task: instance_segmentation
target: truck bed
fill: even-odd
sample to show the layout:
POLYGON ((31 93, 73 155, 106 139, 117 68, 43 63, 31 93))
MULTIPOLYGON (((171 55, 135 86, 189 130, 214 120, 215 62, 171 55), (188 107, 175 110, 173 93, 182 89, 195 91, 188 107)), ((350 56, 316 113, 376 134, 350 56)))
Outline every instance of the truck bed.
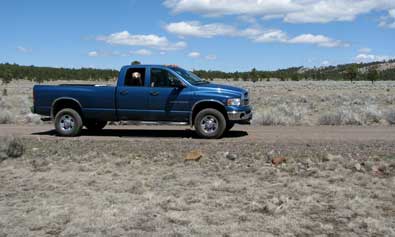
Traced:
POLYGON ((93 87, 91 86, 99 87, 108 86, 108 85, 92 84, 60 84, 57 86, 88 86, 93 87))
POLYGON ((37 85, 33 87, 34 97, 34 112, 46 116, 51 116, 51 106, 57 101, 62 99, 71 98, 77 101, 80 105, 85 118, 98 117, 109 120, 116 120, 116 103, 115 98, 116 86, 109 86, 86 84, 63 84, 59 85, 37 85))

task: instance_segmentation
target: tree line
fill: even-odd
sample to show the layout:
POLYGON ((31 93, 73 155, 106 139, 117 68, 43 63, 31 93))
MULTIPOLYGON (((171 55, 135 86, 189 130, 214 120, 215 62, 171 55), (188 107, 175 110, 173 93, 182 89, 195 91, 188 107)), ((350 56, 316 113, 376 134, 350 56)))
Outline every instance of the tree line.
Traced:
MULTIPOLYGON (((272 71, 268 71, 258 70, 254 68, 252 70, 243 72, 227 72, 212 70, 194 70, 193 72, 202 78, 210 80, 219 79, 251 81, 268 81, 272 79, 284 80, 291 80, 295 81, 302 80, 347 80, 351 81, 362 80, 373 81, 380 80, 395 80, 395 60, 390 60, 386 62, 379 62, 352 64, 348 64, 333 66, 314 68, 294 67, 272 71), (393 65, 386 68, 384 63, 388 65, 393 65)), ((8 83, 12 80, 24 79, 34 81, 38 83, 54 80, 75 80, 96 81, 105 80, 103 81, 114 80, 117 78, 119 72, 117 70, 86 68, 74 69, 45 67, 27 66, 5 63, 0 65, 0 78, 4 84, 8 83)), ((133 64, 139 64, 140 62, 134 60, 133 64)))
POLYGON ((377 80, 395 80, 395 60, 390 60, 386 62, 379 62, 352 64, 348 64, 315 68, 294 67, 272 71, 263 71, 253 68, 252 70, 244 72, 226 72, 218 71, 194 70, 194 73, 200 77, 211 80, 218 78, 224 79, 250 81, 258 81, 269 80, 275 78, 283 81, 288 80, 298 81, 301 80, 335 80, 339 81, 344 80, 355 81, 360 80, 371 81, 373 82, 377 80), (392 68, 381 68, 379 67, 385 63, 392 64, 392 68))
POLYGON ((83 80, 90 81, 107 80, 115 79, 118 75, 118 70, 110 70, 87 68, 74 69, 64 68, 43 67, 29 66, 25 66, 14 64, 5 63, 0 65, 0 77, 3 83, 7 84, 12 80, 24 79, 34 81, 40 83, 45 81, 58 80, 83 80))

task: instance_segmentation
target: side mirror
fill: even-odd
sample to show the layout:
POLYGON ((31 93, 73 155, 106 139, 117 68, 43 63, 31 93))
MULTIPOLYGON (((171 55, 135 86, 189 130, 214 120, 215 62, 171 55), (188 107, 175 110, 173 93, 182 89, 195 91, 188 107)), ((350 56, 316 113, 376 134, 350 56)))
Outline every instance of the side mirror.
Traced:
POLYGON ((187 86, 181 81, 177 80, 173 82, 175 83, 172 85, 176 88, 181 89, 185 88, 187 86))

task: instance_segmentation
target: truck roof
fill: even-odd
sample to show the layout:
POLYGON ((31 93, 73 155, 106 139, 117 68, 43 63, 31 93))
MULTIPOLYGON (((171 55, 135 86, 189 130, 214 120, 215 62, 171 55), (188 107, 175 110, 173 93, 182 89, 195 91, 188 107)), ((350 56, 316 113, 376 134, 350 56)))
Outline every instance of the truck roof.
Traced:
POLYGON ((137 64, 135 65, 125 65, 122 67, 160 67, 175 68, 180 66, 173 64, 161 64, 163 65, 155 64, 137 64))

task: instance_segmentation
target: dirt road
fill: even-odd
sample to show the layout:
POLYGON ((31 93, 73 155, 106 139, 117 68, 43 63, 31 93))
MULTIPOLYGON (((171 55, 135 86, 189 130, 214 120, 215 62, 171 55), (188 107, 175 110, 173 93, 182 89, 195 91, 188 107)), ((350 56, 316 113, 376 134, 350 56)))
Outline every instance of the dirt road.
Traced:
MULTIPOLYGON (((395 142, 395 127, 390 127, 386 126, 380 127, 351 127, 331 126, 309 127, 272 127, 250 126, 237 126, 222 139, 213 142, 237 142, 278 143, 323 142, 328 141, 335 142, 339 141, 356 142, 378 141, 395 142)), ((126 126, 107 126, 103 131, 97 132, 90 132, 84 129, 82 136, 73 139, 102 140, 152 140, 152 138, 164 140, 177 140, 189 138, 197 138, 194 132, 190 127, 184 126, 150 126, 146 125, 140 126, 135 126, 130 125, 126 126)), ((52 138, 57 138, 52 125, 0 125, 0 136, 7 136, 11 135, 29 137, 34 137, 46 139, 52 138)), ((200 142, 205 140, 198 139, 200 142)))
MULTIPOLYGON (((62 138, 56 136, 51 125, 30 126, 0 125, 0 140, 9 135, 17 135, 24 147, 24 154, 18 158, 10 158, 0 161, 0 236, 266 236, 395 236, 395 145, 395 127, 237 127, 223 139, 217 140, 189 139, 195 137, 194 132, 187 127, 147 126, 111 126, 96 134, 84 130, 82 137, 62 138), (202 158, 197 161, 185 161, 184 157, 194 148, 202 152, 202 158), (285 157, 287 161, 277 166, 272 165, 272 158, 285 157)), ((0 148, 7 151, 11 146, 0 141, 0 148)))

